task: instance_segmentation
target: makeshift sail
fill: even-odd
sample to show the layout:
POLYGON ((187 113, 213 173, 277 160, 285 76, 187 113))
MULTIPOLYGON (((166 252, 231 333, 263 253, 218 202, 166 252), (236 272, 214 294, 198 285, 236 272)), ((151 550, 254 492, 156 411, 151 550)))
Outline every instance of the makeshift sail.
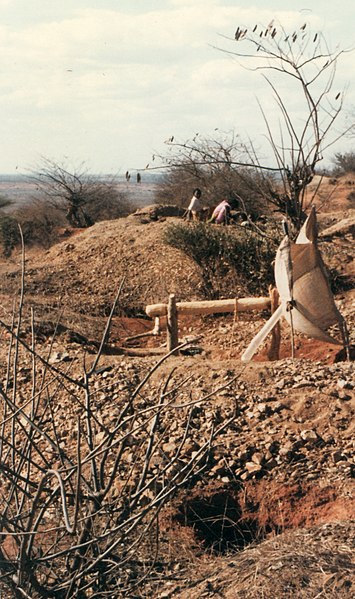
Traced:
POLYGON ((291 242, 287 234, 283 239, 277 251, 275 262, 275 279, 280 298, 280 306, 252 341, 241 357, 242 362, 248 362, 279 319, 283 316, 295 330, 307 336, 339 345, 345 344, 346 330, 344 320, 335 304, 328 280, 326 270, 317 243, 317 225, 315 208, 312 208, 311 212, 301 229, 295 243, 291 242), (344 338, 342 342, 330 336, 327 329, 334 324, 338 324, 344 338))

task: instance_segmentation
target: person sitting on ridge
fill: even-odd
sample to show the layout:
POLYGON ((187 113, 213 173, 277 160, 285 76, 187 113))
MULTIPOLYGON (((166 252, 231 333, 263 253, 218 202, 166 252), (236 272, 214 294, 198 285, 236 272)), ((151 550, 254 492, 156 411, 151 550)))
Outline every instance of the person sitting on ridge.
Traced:
POLYGON ((208 222, 212 223, 221 224, 228 224, 229 220, 231 207, 230 203, 226 200, 224 200, 218 204, 214 210, 211 217, 208 222))
POLYGON ((196 188, 197 189, 194 189, 192 198, 186 212, 186 216, 187 220, 200 220, 200 216, 203 210, 203 208, 200 200, 202 193, 200 189, 196 188))

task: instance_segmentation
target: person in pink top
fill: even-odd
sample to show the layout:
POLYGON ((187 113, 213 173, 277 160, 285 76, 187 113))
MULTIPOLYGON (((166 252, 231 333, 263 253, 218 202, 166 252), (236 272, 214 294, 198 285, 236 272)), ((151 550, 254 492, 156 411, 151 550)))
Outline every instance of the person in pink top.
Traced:
POLYGON ((209 222, 219 224, 228 224, 231 207, 228 201, 224 200, 220 202, 214 210, 209 222))

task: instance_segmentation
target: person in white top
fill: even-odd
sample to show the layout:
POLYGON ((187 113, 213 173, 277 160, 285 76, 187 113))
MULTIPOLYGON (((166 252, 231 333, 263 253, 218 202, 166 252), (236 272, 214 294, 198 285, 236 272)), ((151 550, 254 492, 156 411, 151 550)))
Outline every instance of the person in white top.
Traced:
POLYGON ((200 215, 203 209, 203 207, 200 199, 202 194, 201 189, 197 188, 193 191, 193 195, 187 210, 187 215, 186 213, 187 220, 198 220, 200 219, 200 215))

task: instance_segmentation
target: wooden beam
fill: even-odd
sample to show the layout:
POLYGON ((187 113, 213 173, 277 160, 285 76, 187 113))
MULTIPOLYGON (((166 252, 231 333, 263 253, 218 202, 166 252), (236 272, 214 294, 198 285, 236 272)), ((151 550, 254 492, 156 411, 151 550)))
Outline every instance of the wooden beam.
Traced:
MULTIPOLYGON (((218 313, 227 313, 237 311, 237 312, 260 311, 270 308, 270 297, 249 297, 249 298, 203 301, 181 302, 176 302, 176 308, 179 315, 185 314, 190 315, 196 314, 198 315, 218 313)), ((163 303, 146 305, 146 314, 151 317, 167 315, 168 311, 168 305, 163 303)))

